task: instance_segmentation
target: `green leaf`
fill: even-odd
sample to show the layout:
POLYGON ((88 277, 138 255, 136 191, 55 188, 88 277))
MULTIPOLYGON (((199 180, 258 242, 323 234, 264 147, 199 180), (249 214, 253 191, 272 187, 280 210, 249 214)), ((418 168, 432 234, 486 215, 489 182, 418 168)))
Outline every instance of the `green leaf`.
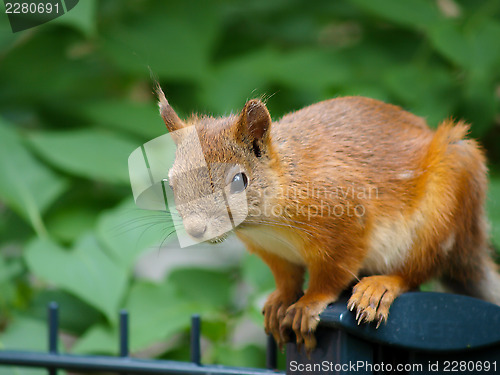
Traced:
POLYGON ((442 22, 436 23, 429 28, 428 33, 431 42, 440 53, 454 63, 462 67, 479 73, 483 75, 497 68, 500 61, 500 51, 497 47, 500 36, 500 24, 495 21, 486 19, 482 22, 478 22, 468 27, 461 27, 451 22, 442 22))
POLYGON ((47 327, 45 321, 41 320, 37 320, 20 316, 16 316, 12 322, 8 325, 6 330, 0 336, 0 349, 5 350, 17 350, 38 351, 45 350, 47 346, 46 336, 47 338, 47 327))
POLYGON ((258 294, 260 293, 267 292, 275 288, 275 284, 273 276, 269 268, 260 258, 252 254, 248 254, 244 256, 242 263, 242 277, 245 282, 253 289, 253 292, 258 294))
POLYGON ((71 127, 74 121, 73 108, 82 106, 85 101, 94 100, 105 95, 116 82, 113 74, 103 72, 108 69, 101 63, 101 57, 95 55, 92 42, 88 42, 79 34, 70 29, 63 27, 54 27, 49 23, 15 34, 21 34, 18 40, 3 58, 0 67, 0 108, 7 113, 13 110, 19 111, 21 116, 33 114, 45 117, 46 111, 56 113, 56 118, 44 118, 53 126, 71 127))
POLYGON ((168 358, 168 360, 178 361, 185 362, 189 362, 191 358, 190 356, 191 354, 190 343, 186 340, 183 344, 172 349, 168 348, 166 353, 161 357, 164 358, 168 358))
MULTIPOLYGON (((0 334, 0 350, 12 350, 35 351, 45 351, 47 347, 47 327, 46 322, 19 316, 15 316, 14 320, 8 325, 6 330, 0 334)), ((8 367, 0 366, 0 375, 42 375, 46 374, 46 369, 32 369, 20 367, 8 367)))
POLYGON ((484 72, 479 74, 474 71, 467 78, 465 82, 459 109, 459 115, 471 124, 471 133, 473 137, 481 137, 487 134, 498 115, 498 106, 499 102, 494 93, 496 83, 491 80, 491 76, 484 77, 484 72))
POLYGON ((25 259, 31 271, 42 279, 48 281, 80 298, 103 313, 112 322, 116 321, 118 313, 118 306, 125 291, 127 280, 127 273, 124 268, 117 265, 100 248, 95 238, 91 235, 85 235, 78 242, 73 250, 67 251, 50 241, 37 239, 28 246, 25 252, 25 259))
POLYGON ((500 63, 500 49, 497 47, 500 39, 500 22, 496 19, 486 19, 479 22, 471 30, 467 29, 465 30, 466 36, 469 40, 469 44, 472 51, 472 59, 471 69, 478 73, 485 74, 484 70, 493 73, 498 73, 498 67, 500 63))
POLYGON ((10 314, 10 310, 14 305, 19 304, 18 287, 17 281, 21 276, 22 278, 25 271, 22 263, 18 258, 7 262, 1 255, 0 257, 0 290, 2 291, 0 294, 0 321, 7 319, 10 314))
POLYGON ((350 0, 350 1, 366 11, 390 21, 398 23, 404 26, 421 27, 434 23, 442 17, 434 2, 418 0, 407 0, 403 1, 397 0, 379 0, 375 1, 369 0, 350 0))
POLYGON ((164 212, 144 210, 137 208, 134 203, 132 197, 130 197, 117 207, 103 212, 100 216, 97 223, 97 235, 99 239, 106 247, 114 258, 124 266, 130 268, 141 253, 154 245, 159 244, 164 240, 166 233, 170 232, 173 228, 173 224, 167 215, 164 212))
POLYGON ((211 320, 202 318, 201 331, 202 336, 214 342, 219 341, 225 340, 227 337, 229 329, 227 319, 217 320, 211 320))
POLYGON ((217 7, 208 2, 201 2, 194 0, 185 0, 181 2, 155 2, 146 7, 125 8, 116 16, 102 23, 102 51, 110 57, 115 64, 124 70, 142 75, 148 72, 148 66, 156 74, 163 78, 169 78, 177 80, 188 80, 199 79, 206 74, 211 56, 212 46, 216 39, 221 23, 218 16, 217 7))
POLYGON ((172 271, 168 278, 168 282, 175 286, 185 298, 218 308, 228 307, 231 301, 231 297, 232 287, 235 283, 234 279, 229 272, 225 272, 195 268, 190 269, 179 269, 172 271))
MULTIPOLYGON (((0 283, 5 283, 11 281, 12 278, 16 277, 22 273, 23 269, 23 268, 19 261, 15 260, 14 260, 10 262, 6 262, 2 256, 0 256, 0 283)), ((0 301, 2 297, 0 295, 0 301)))
POLYGON ((36 232, 40 235, 44 235, 46 231, 42 219, 42 214, 66 188, 66 182, 35 159, 24 147, 19 137, 9 124, 0 119, 0 198, 15 211, 31 223, 36 232))
POLYGON ((0 14, 4 14, 6 16, 0 17, 0 59, 4 53, 6 53, 16 40, 20 37, 20 33, 14 34, 9 23, 8 18, 5 13, 5 7, 4 2, 0 2, 0 14))
POLYGON ((95 325, 88 330, 75 344, 72 348, 71 352, 75 354, 93 354, 114 355, 118 355, 118 333, 116 329, 101 325, 95 325))
POLYGON ((83 1, 79 1, 77 5, 73 8, 60 17, 56 18, 52 23, 52 24, 56 23, 65 24, 70 26, 76 29, 82 31, 88 38, 96 34, 96 28, 97 18, 95 14, 96 12, 96 0, 87 0, 83 1))
POLYGON ((127 164, 128 158, 132 151, 141 145, 115 134, 106 133, 91 129, 61 132, 44 132, 32 133, 29 138, 30 143, 37 153, 53 165, 71 174, 100 181, 119 184, 129 184, 129 180, 127 164))
POLYGON ((145 282, 139 282, 134 285, 131 290, 126 305, 126 307, 130 314, 130 327, 131 347, 133 351, 143 349, 156 342, 163 341, 169 338, 173 335, 187 330, 190 325, 191 315, 197 313, 207 315, 211 309, 201 301, 196 300, 184 295, 169 283, 156 284, 145 282))
POLYGON ((247 254, 242 261, 241 273, 243 282, 248 285, 250 290, 248 303, 245 309, 245 313, 253 322, 259 326, 263 326, 264 322, 264 318, 262 314, 263 305, 267 298, 270 292, 274 291, 275 287, 275 283, 273 275, 269 268, 258 256, 251 254, 247 254))
POLYGON ((445 70, 435 67, 422 67, 415 65, 406 65, 408 66, 395 67, 387 72, 385 76, 385 81, 387 88, 403 102, 406 109, 415 114, 424 117, 430 125, 435 126, 442 121, 451 115, 453 108, 456 103, 456 97, 452 95, 456 89, 451 74, 445 70))
MULTIPOLYGON (((176 290, 175 286, 169 283, 155 284, 147 282, 138 282, 133 285, 125 306, 130 315, 129 322, 130 329, 131 351, 143 350, 157 342, 166 341, 175 334, 186 331, 190 324, 191 315, 195 313, 201 313, 205 316, 214 311, 199 301, 188 299, 176 290)), ((103 326, 94 326, 78 341, 73 349, 73 353, 97 353, 116 354, 117 342, 118 335, 115 329, 103 326)))
POLYGON ((429 30, 428 33, 430 40, 436 49, 438 51, 443 55, 454 63, 460 66, 467 67, 470 65, 470 52, 467 47, 467 42, 464 37, 460 32, 456 24, 449 22, 435 23, 429 30))
POLYGON ((265 360, 264 349, 253 345, 249 345, 237 348, 224 344, 216 346, 214 362, 221 365, 230 366, 235 366, 259 368, 265 367, 265 360))
POLYGON ((108 101, 102 101, 85 106, 84 112, 91 122, 109 127, 121 131, 125 131, 144 138, 144 142, 152 139, 166 133, 166 128, 159 114, 157 106, 154 106, 149 103, 138 103, 126 100, 112 100, 108 101))
POLYGON ((264 65, 261 69, 267 72, 267 79, 289 86, 304 89, 322 89, 328 86, 346 84, 350 81, 352 74, 351 65, 345 59, 341 53, 333 53, 329 51, 315 48, 302 48, 294 51, 278 55, 277 59, 269 64, 264 65))
POLYGON ((3 243, 16 242, 24 242, 26 238, 30 238, 33 234, 33 230, 29 223, 9 208, 3 207, 0 217, 0 237, 3 243))
POLYGON ((230 60, 219 66, 214 75, 204 81, 205 88, 201 99, 212 109, 220 113, 242 107, 245 98, 255 97, 261 94, 273 94, 265 91, 277 84, 303 91, 307 90, 311 91, 320 92, 330 86, 347 84, 352 76, 351 67, 341 54, 336 54, 317 48, 305 48, 290 52, 284 53, 274 48, 266 47, 248 53, 230 60))
POLYGON ((47 219, 47 228, 49 233, 66 243, 71 243, 81 236, 84 233, 90 230, 94 227, 96 219, 96 213, 91 207, 81 207, 73 205, 70 205, 59 210, 47 219))
POLYGON ((32 300, 28 309, 30 316, 37 318, 41 320, 45 320, 47 316, 47 309, 50 302, 56 302, 59 307, 59 327, 66 332, 79 335, 86 331, 92 325, 103 320, 103 315, 93 307, 71 294, 59 289, 54 290, 44 290, 36 294, 32 300))

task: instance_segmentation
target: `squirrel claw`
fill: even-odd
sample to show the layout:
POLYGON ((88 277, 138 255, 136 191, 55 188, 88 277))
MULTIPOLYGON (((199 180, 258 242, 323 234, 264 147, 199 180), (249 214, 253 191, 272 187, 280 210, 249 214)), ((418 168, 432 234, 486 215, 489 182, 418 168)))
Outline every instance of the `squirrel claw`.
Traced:
POLYGON ((382 322, 386 322, 389 312, 389 308, 396 297, 406 289, 406 285, 402 279, 398 276, 388 276, 378 275, 363 278, 356 286, 348 303, 350 309, 353 305, 357 307, 356 320, 358 325, 365 322, 369 323, 373 322, 376 323, 376 328, 379 328, 382 322))
POLYGON ((384 315, 380 314, 380 316, 378 318, 376 326, 376 329, 378 329, 381 324, 381 323, 386 321, 386 317, 384 315))
POLYGON ((281 342, 284 343, 290 342, 290 338, 289 331, 287 328, 282 325, 280 325, 280 334, 281 342))
POLYGON ((279 291, 274 291, 268 298, 263 308, 264 320, 264 325, 266 333, 273 336, 279 348, 283 351, 285 343, 289 341, 289 336, 287 331, 282 328, 282 322, 285 316, 285 312, 290 303, 290 300, 284 297, 279 291))
POLYGON ((358 326, 359 324, 359 317, 362 311, 362 309, 358 307, 356 314, 356 321, 358 321, 358 326))
POLYGON ((302 349, 302 342, 299 340, 297 340, 296 344, 297 350, 299 353, 302 349))
POLYGON ((311 354, 316 346, 317 344, 317 342, 314 333, 310 332, 305 335, 304 340, 305 351, 307 356, 310 361, 311 358, 311 354))
POLYGON ((277 343, 279 351, 283 354, 285 353, 285 342, 281 341, 278 343, 277 343))
POLYGON ((366 318, 368 315, 368 314, 364 309, 359 317, 358 321, 358 325, 359 325, 364 322, 366 318))
POLYGON ((313 301, 303 298, 288 308, 284 317, 281 321, 280 332, 283 337, 292 330, 295 334, 298 351, 304 346, 307 352, 311 352, 316 346, 315 330, 319 323, 320 319, 320 315, 324 310, 330 301, 331 300, 321 301, 316 300, 310 297, 313 301))

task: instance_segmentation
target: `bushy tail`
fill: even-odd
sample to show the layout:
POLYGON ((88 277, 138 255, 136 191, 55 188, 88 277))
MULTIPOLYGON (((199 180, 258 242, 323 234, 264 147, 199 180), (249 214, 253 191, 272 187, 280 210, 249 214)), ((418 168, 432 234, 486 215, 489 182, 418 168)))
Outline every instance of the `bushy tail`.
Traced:
POLYGON ((441 284, 444 290, 455 293, 468 295, 477 298, 496 304, 500 306, 500 271, 499 266, 495 264, 493 260, 485 254, 484 254, 483 258, 479 260, 481 265, 478 267, 478 262, 472 262, 477 266, 473 266, 470 264, 464 266, 464 272, 458 277, 445 277, 441 280, 441 284), (468 275, 475 275, 472 277, 463 277, 468 274, 468 275), (470 267, 474 270, 468 269, 470 267))
POLYGON ((482 278, 476 283, 475 288, 476 296, 489 302, 496 304, 500 306, 500 270, 498 265, 490 258, 485 258, 482 273, 482 278))
MULTIPOLYGON (((433 169, 433 176, 439 177, 446 176, 447 182, 445 192, 456 198, 451 210, 453 214, 447 218, 453 221, 452 229, 455 236, 455 244, 449 255, 448 273, 444 279, 446 286, 459 293, 463 293, 500 305, 500 270, 491 257, 488 244, 488 223, 484 208, 486 196, 487 176, 486 161, 483 151, 476 141, 466 138, 469 129, 468 125, 462 122, 454 123, 450 120, 446 120, 438 127, 432 140, 430 150, 424 163, 433 169)), ((440 179, 435 184, 442 187, 440 179)))

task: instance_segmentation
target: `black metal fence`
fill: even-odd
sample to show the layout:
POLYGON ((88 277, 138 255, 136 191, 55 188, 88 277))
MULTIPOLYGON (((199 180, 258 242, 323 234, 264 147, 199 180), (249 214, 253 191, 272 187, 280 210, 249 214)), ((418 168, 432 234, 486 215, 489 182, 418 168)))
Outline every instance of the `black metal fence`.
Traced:
MULTIPOLYGON (((468 374, 500 373, 500 307, 477 299, 452 294, 415 292, 402 295, 394 302, 388 323, 377 329, 371 325, 358 326, 353 313, 347 310, 347 298, 342 298, 323 313, 317 334, 318 346, 309 358, 292 343, 287 344, 287 374, 441 374, 457 373, 468 374)), ((128 336, 128 315, 125 310, 120 313, 119 357, 74 355, 58 353, 58 306, 52 302, 49 306, 48 321, 48 352, 0 351, 0 365, 10 365, 45 368, 53 375, 59 369, 81 372, 111 372, 133 374, 231 374, 235 375, 254 374, 284 374, 276 369, 276 345, 272 339, 267 340, 267 369, 233 367, 200 364, 200 316, 193 316, 191 330, 191 362, 137 359, 129 357, 128 336)))
POLYGON ((216 365, 201 365, 201 350, 200 341, 201 321, 198 315, 192 316, 191 325, 191 362, 186 362, 162 360, 148 360, 129 357, 129 344, 128 313, 125 309, 120 312, 119 331, 119 357, 103 356, 91 356, 64 354, 58 352, 58 314, 59 310, 57 303, 53 302, 48 305, 48 352, 40 352, 0 350, 0 365, 13 365, 27 367, 46 368, 50 375, 55 375, 58 369, 81 372, 112 372, 132 374, 172 374, 187 375, 206 374, 221 375, 225 374, 240 375, 250 375, 281 374, 276 369, 276 345, 272 338, 268 338, 266 356, 267 369, 232 367, 216 365))

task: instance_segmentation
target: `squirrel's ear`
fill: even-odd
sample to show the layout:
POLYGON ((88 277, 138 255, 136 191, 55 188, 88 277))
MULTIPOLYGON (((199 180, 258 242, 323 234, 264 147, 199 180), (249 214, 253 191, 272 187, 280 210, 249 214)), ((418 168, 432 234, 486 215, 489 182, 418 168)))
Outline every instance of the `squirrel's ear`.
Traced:
POLYGON ((168 102, 162 90, 158 84, 156 87, 156 91, 158 98, 159 102, 158 103, 160 111, 161 116, 163 119, 169 132, 173 132, 182 128, 186 126, 185 125, 168 102))
POLYGON ((254 140, 261 140, 266 138, 272 122, 271 117, 267 108, 263 102, 257 99, 252 99, 245 104, 238 121, 238 131, 243 134, 247 134, 254 140))

